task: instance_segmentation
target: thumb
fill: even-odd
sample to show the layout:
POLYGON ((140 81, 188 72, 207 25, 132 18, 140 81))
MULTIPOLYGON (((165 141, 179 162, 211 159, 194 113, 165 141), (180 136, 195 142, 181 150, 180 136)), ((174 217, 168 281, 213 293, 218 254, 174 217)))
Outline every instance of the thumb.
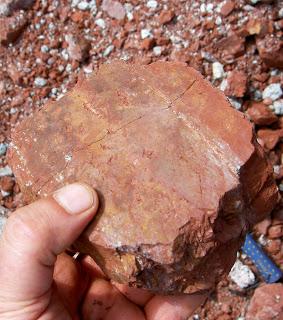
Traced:
POLYGON ((41 297, 49 292, 53 281, 53 273, 56 256, 61 253, 74 242, 93 217, 98 207, 98 200, 96 192, 85 184, 75 183, 68 185, 57 191, 51 196, 33 203, 25 207, 19 209, 9 218, 4 230, 0 244, 0 280, 1 286, 0 301, 26 302, 41 297))

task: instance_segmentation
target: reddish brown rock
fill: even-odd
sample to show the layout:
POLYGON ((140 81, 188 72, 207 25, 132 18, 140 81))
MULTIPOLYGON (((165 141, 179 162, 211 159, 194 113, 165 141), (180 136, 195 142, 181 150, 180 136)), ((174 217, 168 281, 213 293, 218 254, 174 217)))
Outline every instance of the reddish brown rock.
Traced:
POLYGON ((147 51, 152 49, 154 46, 156 42, 154 38, 147 38, 143 40, 141 44, 141 47, 142 49, 147 51))
POLYGON ((4 45, 8 45, 8 44, 17 40, 17 39, 25 28, 27 24, 27 20, 23 14, 18 14, 11 17, 0 18, 0 44, 4 45))
POLYGON ((211 289, 220 278, 231 269, 248 229, 261 220, 273 209, 278 197, 271 166, 267 162, 260 146, 256 143, 251 124, 238 112, 231 107, 222 92, 212 87, 199 73, 183 64, 160 62, 144 66, 116 62, 100 67, 98 72, 79 84, 75 89, 58 101, 51 103, 22 123, 14 133, 9 155, 10 163, 26 199, 30 200, 49 194, 66 183, 81 180, 93 186, 99 193, 101 205, 94 221, 76 242, 78 250, 92 256, 107 276, 119 282, 148 289, 156 292, 171 293, 183 292, 190 293, 211 289))
POLYGON ((225 94, 229 96, 239 97, 243 97, 245 95, 247 84, 247 75, 242 71, 233 70, 233 71, 229 73, 227 80, 227 86, 225 90, 225 94))
POLYGON ((257 39, 256 43, 259 54, 264 63, 269 67, 282 69, 283 67, 283 43, 282 39, 269 35, 262 38, 257 39))
POLYGON ((234 10, 235 6, 235 2, 231 0, 226 0, 228 1, 225 1, 221 8, 221 12, 220 10, 221 15, 225 16, 225 17, 227 16, 234 10))
POLYGON ((162 24, 166 24, 170 22, 175 16, 175 15, 174 11, 170 10, 164 10, 160 13, 159 18, 159 23, 162 24))
POLYGON ((283 283, 278 283, 276 284, 270 284, 264 285, 256 289, 252 298, 249 305, 246 316, 246 320, 281 320, 283 317, 283 283))
POLYGON ((251 103, 250 101, 249 107, 246 113, 253 122, 257 125, 263 126, 273 124, 271 123, 277 122, 278 119, 276 115, 272 112, 270 108, 263 104, 265 103, 252 101, 251 103))
POLYGON ((12 191, 15 184, 15 183, 12 177, 6 176, 5 176, 1 178, 0 183, 0 189, 6 192, 10 192, 12 191))
POLYGON ((240 37, 235 34, 233 34, 229 36, 220 40, 216 43, 216 48, 221 51, 221 52, 223 59, 228 59, 238 57, 244 54, 245 50, 245 41, 244 37, 240 37))
POLYGON ((268 230, 268 235, 271 239, 282 238, 283 236, 283 225, 273 225, 275 226, 271 226, 268 230))
POLYGON ((260 234, 266 235, 269 227, 270 227, 271 223, 271 221, 270 217, 268 217, 266 218, 257 224, 255 225, 254 230, 260 234))
POLYGON ((257 133, 259 140, 260 144, 265 148, 268 150, 272 150, 276 145, 278 143, 279 139, 283 137, 283 129, 274 130, 268 129, 259 129, 257 133))

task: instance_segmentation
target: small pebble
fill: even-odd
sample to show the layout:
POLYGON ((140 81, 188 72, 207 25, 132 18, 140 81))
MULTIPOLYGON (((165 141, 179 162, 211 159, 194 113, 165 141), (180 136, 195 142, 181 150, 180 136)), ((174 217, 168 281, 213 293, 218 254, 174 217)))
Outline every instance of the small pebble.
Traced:
POLYGON ((47 80, 41 77, 36 77, 34 81, 35 86, 38 87, 43 87, 47 84, 47 80))
POLYGON ((96 20, 95 19, 95 24, 101 28, 104 29, 106 28, 106 25, 104 19, 100 18, 96 20))
POLYGON ((240 260, 236 260, 236 261, 229 274, 229 275, 234 282, 241 288, 246 288, 254 284, 255 282, 255 276, 254 274, 249 267, 243 264, 240 260))
POLYGON ((12 170, 11 169, 7 164, 5 167, 0 168, 0 177, 8 176, 12 176, 13 174, 12 170))
POLYGON ((156 46, 153 48, 153 52, 155 56, 160 56, 162 53, 162 47, 158 46, 156 46))
POLYGON ((280 83, 275 83, 268 85, 264 90, 262 96, 263 99, 269 98, 273 100, 271 101, 274 101, 278 99, 282 96, 282 91, 280 83))
POLYGON ((114 45, 109 45, 105 50, 103 53, 104 58, 105 57, 109 56, 112 51, 113 51, 114 47, 114 45))
POLYGON ((0 156, 2 156, 6 154, 7 149, 7 145, 4 143, 0 143, 0 156))
POLYGON ((214 62, 212 65, 212 69, 213 77, 214 80, 221 79, 223 78, 224 74, 224 69, 222 64, 218 62, 214 62))
POLYGON ((273 104, 274 113, 277 115, 283 115, 283 99, 282 99, 275 101, 273 104))
POLYGON ((152 9, 156 9, 158 5, 158 2, 154 0, 149 0, 147 3, 147 7, 152 9))
POLYGON ((145 39, 151 36, 152 35, 150 30, 148 29, 142 29, 141 32, 141 39, 145 39))

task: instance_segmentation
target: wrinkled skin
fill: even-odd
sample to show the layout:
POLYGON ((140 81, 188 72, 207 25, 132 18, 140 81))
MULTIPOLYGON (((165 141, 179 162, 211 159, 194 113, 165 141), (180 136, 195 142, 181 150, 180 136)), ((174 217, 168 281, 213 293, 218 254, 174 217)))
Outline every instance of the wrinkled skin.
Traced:
POLYGON ((0 319, 11 320, 44 320, 53 319, 116 320, 146 320, 178 320, 185 319, 207 298, 202 295, 154 296, 148 292, 113 283, 106 279, 99 268, 90 257, 80 257, 76 260, 64 252, 75 240, 94 216, 98 206, 98 199, 96 194, 88 185, 76 183, 61 189, 51 196, 19 209, 9 218, 0 242, 0 281, 1 285, 0 298, 0 319))

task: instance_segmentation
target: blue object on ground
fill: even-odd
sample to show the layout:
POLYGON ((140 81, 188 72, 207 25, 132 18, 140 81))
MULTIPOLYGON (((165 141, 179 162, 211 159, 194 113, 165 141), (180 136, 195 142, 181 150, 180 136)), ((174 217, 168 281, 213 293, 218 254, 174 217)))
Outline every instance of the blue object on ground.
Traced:
POLYGON ((244 245, 242 248, 243 252, 250 258, 257 268, 261 275, 267 283, 273 283, 277 281, 281 278, 283 274, 282 272, 266 254, 262 249, 258 243, 254 240, 251 234, 247 234, 244 245))

